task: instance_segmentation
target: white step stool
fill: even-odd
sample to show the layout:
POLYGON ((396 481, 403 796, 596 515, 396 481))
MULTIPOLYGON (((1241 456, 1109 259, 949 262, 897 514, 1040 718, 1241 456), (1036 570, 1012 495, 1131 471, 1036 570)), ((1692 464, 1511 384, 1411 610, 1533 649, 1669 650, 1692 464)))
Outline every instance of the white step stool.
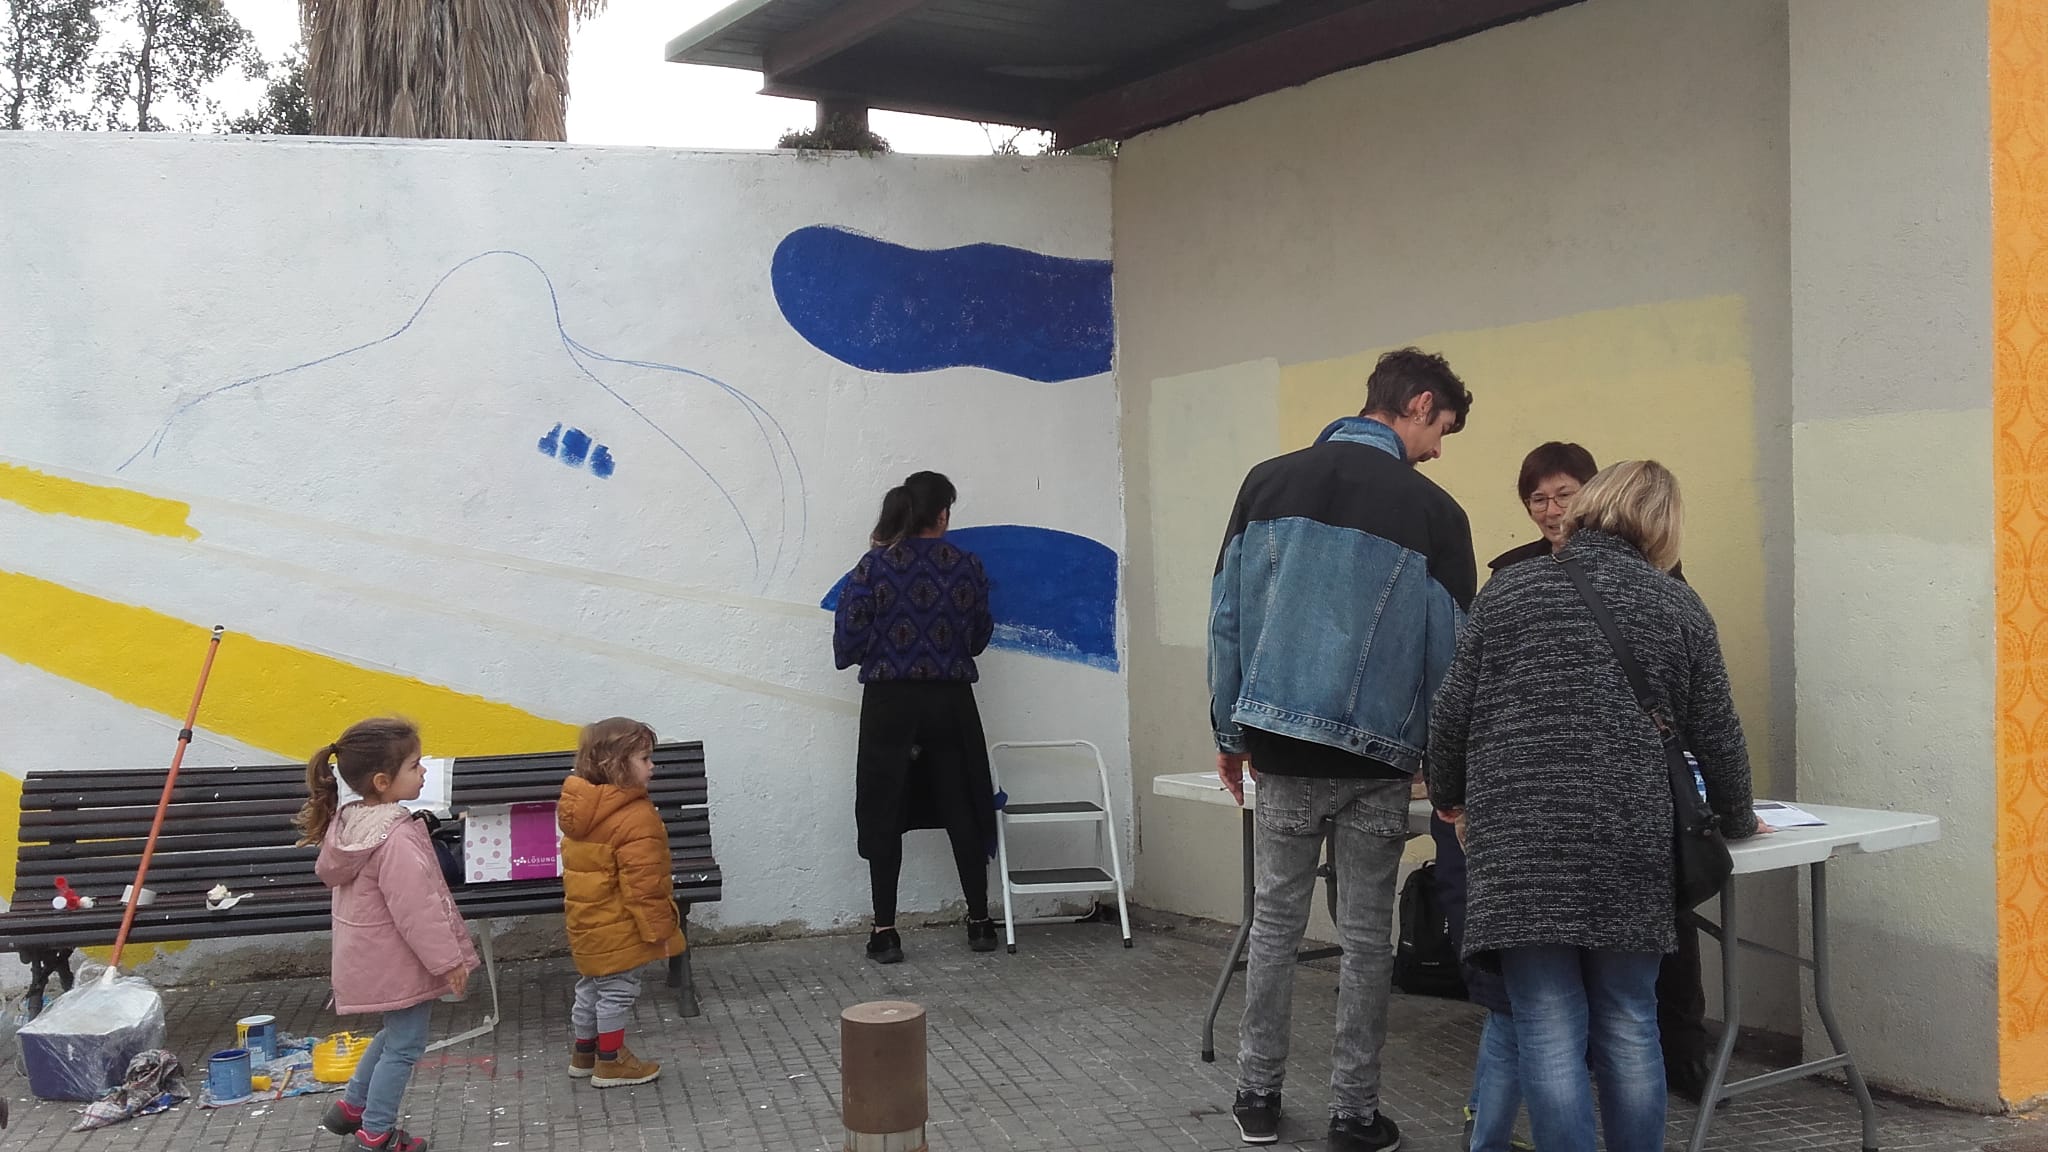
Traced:
POLYGON ((1098 747, 1085 740, 998 742, 990 747, 990 770, 996 788, 1003 789, 997 765, 1004 751, 1067 749, 1084 749, 1094 757, 1100 792, 1095 799, 1024 803, 1010 802, 996 814, 999 867, 1003 882, 1006 942, 1009 953, 1016 953, 1014 896, 1025 894, 1078 893, 1116 893, 1123 944, 1127 949, 1133 945, 1107 769, 1098 747), (1011 869, 1008 855, 1008 830, 1011 825, 1077 823, 1093 822, 1096 827, 1098 866, 1011 869), (1109 871, 1098 865, 1106 842, 1109 871))

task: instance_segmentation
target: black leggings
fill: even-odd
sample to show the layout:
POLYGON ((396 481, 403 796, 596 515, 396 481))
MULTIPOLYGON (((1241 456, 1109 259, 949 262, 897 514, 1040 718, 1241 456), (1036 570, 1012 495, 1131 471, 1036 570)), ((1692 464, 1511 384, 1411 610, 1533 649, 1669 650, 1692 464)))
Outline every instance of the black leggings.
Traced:
MULTIPOLYGON (((969 918, 979 920, 988 919, 987 856, 975 829, 956 827, 948 830, 969 918)), ((900 836, 886 856, 878 853, 870 857, 869 863, 875 926, 880 927, 893 926, 897 911, 898 885, 902 860, 900 836)))

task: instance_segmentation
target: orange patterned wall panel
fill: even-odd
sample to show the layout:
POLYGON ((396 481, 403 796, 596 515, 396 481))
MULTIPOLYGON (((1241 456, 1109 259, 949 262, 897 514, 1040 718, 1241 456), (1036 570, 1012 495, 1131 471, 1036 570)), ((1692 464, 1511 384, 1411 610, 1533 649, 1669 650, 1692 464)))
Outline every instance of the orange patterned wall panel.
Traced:
POLYGON ((2000 1066, 2002 1095, 2013 1104, 2048 1096, 2048 4, 2038 0, 1990 0, 1990 81, 1993 160, 1994 392, 1997 558, 1998 815, 1996 836, 1999 925, 2000 1066))

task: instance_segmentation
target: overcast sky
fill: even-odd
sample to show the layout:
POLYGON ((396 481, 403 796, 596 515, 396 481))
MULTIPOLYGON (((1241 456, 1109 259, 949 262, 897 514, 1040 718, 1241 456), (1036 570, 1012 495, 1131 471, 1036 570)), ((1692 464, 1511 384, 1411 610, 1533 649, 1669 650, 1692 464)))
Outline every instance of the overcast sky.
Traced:
MULTIPOLYGON (((811 127, 815 118, 811 103, 758 96, 759 74, 667 63, 661 56, 666 42, 725 6, 728 0, 611 0, 608 11, 576 32, 570 73, 569 138, 575 143, 717 148, 771 148, 784 130, 811 127)), ((989 134, 976 123, 876 111, 870 125, 900 152, 985 154, 991 150, 989 134)), ((298 0, 226 0, 227 7, 253 32, 266 58, 283 56, 298 39, 298 0)), ((238 80, 222 80, 213 94, 233 113, 255 104, 260 87, 238 80)), ((1032 133, 1019 142, 1026 151, 1035 151, 1044 136, 1032 133)), ((998 140, 1009 136, 1010 129, 997 128, 998 140)))

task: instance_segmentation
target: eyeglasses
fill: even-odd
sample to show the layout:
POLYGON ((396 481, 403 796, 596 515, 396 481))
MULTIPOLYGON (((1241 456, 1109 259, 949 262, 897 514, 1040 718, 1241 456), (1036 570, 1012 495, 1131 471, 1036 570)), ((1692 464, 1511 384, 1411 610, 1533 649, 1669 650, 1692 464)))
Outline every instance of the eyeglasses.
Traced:
POLYGON ((1559 493, 1553 496, 1539 493, 1527 498, 1526 505, 1531 512, 1541 513, 1547 511, 1553 504, 1560 510, 1568 510, 1569 503, 1578 494, 1577 490, 1559 493))

